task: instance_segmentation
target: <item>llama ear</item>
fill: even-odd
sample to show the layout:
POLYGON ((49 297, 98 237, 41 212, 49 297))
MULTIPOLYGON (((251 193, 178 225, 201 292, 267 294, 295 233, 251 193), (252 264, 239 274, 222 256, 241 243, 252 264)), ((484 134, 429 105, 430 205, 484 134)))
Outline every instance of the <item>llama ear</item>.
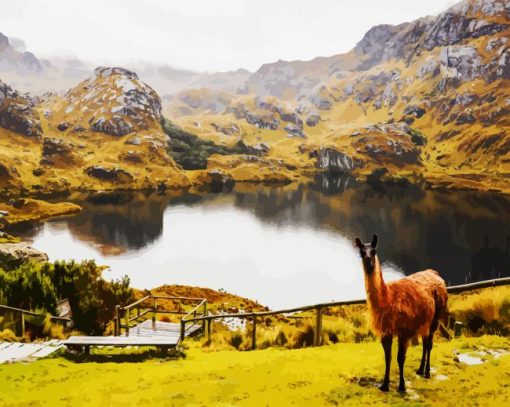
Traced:
POLYGON ((362 249, 364 246, 362 242, 359 237, 356 237, 355 240, 355 245, 360 249, 362 249))
POLYGON ((374 234, 373 237, 371 244, 371 247, 375 249, 377 246, 378 242, 378 238, 377 234, 374 234))

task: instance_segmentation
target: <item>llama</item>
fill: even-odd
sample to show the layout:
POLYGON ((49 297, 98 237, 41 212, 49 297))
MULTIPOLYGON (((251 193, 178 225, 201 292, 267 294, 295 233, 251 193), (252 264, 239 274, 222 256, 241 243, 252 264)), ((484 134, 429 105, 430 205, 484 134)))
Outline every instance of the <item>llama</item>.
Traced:
POLYGON ((430 355, 433 343, 433 336, 439 325, 439 321, 445 318, 447 311, 447 292, 445 282, 436 271, 430 269, 408 276, 397 281, 385 283, 383 279, 380 263, 376 252, 378 238, 375 234, 371 243, 363 244, 359 238, 355 238, 355 243, 360 252, 364 271, 367 302, 372 328, 380 338, 384 350, 386 366, 384 380, 379 390, 388 391, 391 360, 391 351, 393 336, 398 338, 399 391, 405 392, 404 367, 407 348, 410 340, 417 335, 421 335, 423 346, 422 358, 417 374, 430 379, 430 355))

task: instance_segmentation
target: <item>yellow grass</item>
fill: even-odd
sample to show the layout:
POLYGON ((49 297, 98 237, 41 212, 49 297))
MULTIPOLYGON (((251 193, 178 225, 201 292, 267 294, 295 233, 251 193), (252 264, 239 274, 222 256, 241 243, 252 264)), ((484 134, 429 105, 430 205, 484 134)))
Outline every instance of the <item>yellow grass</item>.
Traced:
POLYGON ((487 336, 482 338, 462 339, 436 344, 432 354, 432 378, 427 380, 415 375, 421 353, 420 347, 410 347, 405 373, 409 392, 403 395, 396 391, 397 369, 394 362, 389 393, 382 393, 376 387, 380 382, 384 365, 382 349, 378 343, 343 344, 296 350, 269 349, 250 352, 220 351, 211 353, 195 348, 185 350, 185 359, 167 360, 152 357, 148 354, 107 356, 100 350, 88 359, 59 357, 26 364, 0 365, 0 406, 48 405, 98 406, 111 405, 275 406, 372 405, 416 405, 463 406, 467 405, 500 406, 508 404, 510 393, 510 354, 504 354, 497 359, 487 355, 485 364, 470 366, 456 361, 456 352, 469 353, 481 348, 510 349, 510 342, 504 338, 487 336))

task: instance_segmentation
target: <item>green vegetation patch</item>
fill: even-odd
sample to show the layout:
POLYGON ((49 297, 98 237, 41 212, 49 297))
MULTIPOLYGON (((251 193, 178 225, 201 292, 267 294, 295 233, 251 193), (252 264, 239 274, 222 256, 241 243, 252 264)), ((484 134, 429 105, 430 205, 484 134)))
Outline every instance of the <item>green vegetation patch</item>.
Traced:
POLYGON ((185 170, 189 170, 206 169, 209 156, 216 154, 224 155, 239 154, 245 154, 258 155, 260 151, 247 145, 242 141, 237 142, 235 145, 230 147, 217 144, 212 141, 202 139, 195 135, 185 131, 167 119, 163 118, 162 125, 163 130, 169 137, 169 143, 168 152, 175 161, 185 170))
POLYGON ((124 305, 134 300, 134 293, 129 286, 130 282, 127 276, 118 281, 109 282, 103 279, 101 275, 104 268, 96 265, 94 261, 84 261, 80 263, 72 261, 63 261, 52 263, 26 263, 13 270, 7 271, 0 269, 0 303, 19 308, 55 315, 57 302, 62 299, 69 299, 73 314, 74 328, 88 334, 103 334, 114 315, 115 305, 119 304, 124 305))

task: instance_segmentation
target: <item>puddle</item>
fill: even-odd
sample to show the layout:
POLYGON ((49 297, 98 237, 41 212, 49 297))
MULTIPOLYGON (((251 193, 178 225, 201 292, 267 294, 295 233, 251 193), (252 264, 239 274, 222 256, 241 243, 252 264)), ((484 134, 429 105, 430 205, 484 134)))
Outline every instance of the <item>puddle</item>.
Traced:
POLYGON ((492 359, 497 359, 501 356, 510 352, 500 349, 494 350, 490 349, 488 350, 484 350, 476 351, 468 353, 461 353, 457 351, 454 351, 455 355, 455 360, 462 363, 469 365, 479 365, 485 363, 489 357, 494 358, 492 359))
POLYGON ((457 353, 455 359, 456 360, 460 362, 471 366, 474 365, 479 365, 484 363, 485 361, 481 359, 482 358, 478 356, 474 356, 469 354, 457 353))

